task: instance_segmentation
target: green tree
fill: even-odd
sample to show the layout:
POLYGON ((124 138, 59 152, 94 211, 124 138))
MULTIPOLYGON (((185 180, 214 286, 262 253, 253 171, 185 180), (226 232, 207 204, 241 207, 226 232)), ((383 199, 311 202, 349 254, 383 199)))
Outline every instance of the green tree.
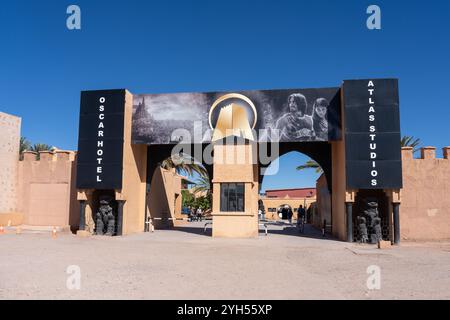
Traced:
POLYGON ((207 174, 207 172, 203 165, 194 160, 191 156, 184 154, 179 155, 173 155, 162 162, 160 166, 165 169, 169 170, 171 169, 175 169, 177 173, 185 173, 191 176, 195 172, 200 175, 207 174))
POLYGON ((199 196, 201 197, 196 198, 196 208, 201 208, 203 211, 211 209, 211 201, 210 197, 206 196, 199 196))
POLYGON ((20 160, 23 160, 23 152, 27 151, 31 149, 31 144, 27 139, 26 137, 21 137, 20 140, 19 152, 20 160))
POLYGON ((418 151, 419 151, 420 148, 419 147, 421 143, 420 138, 415 138, 412 136, 403 136, 401 140, 401 147, 412 147, 414 153, 418 151))
POLYGON ((209 179, 209 176, 206 174, 201 174, 199 178, 195 183, 195 185, 193 189, 194 193, 203 193, 207 196, 210 196, 211 192, 211 187, 209 179))
POLYGON ((188 190, 183 190, 181 191, 182 197, 182 206, 185 207, 194 207, 195 203, 195 196, 188 190))
POLYGON ((297 166, 296 169, 297 170, 311 169, 315 169, 315 172, 320 174, 323 173, 323 170, 319 164, 314 160, 311 159, 302 165, 297 166))
POLYGON ((31 151, 36 152, 37 154, 37 160, 41 159, 40 158, 39 152, 42 151, 49 151, 53 149, 50 145, 40 143, 36 143, 31 147, 31 151))

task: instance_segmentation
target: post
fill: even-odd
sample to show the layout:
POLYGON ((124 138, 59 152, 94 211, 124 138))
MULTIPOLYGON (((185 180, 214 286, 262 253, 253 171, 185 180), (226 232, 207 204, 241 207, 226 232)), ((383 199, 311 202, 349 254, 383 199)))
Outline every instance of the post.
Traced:
POLYGON ((123 221, 123 208, 125 201, 126 200, 117 200, 118 206, 118 210, 117 227, 117 235, 120 236, 122 235, 123 221))
POLYGON ((79 230, 85 231, 85 216, 86 200, 80 200, 80 213, 79 226, 79 230))
POLYGON ((400 228, 399 213, 399 209, 400 203, 393 203, 393 215, 394 233, 394 243, 395 245, 399 245, 400 243, 400 228))
POLYGON ((353 202, 345 202, 346 206, 347 232, 347 242, 353 242, 353 234, 352 215, 352 210, 353 202))

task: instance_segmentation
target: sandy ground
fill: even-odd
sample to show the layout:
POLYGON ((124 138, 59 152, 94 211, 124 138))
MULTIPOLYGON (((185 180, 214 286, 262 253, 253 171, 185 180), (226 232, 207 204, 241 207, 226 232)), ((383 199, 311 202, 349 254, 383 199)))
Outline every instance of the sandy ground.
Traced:
POLYGON ((0 299, 7 299, 424 299, 450 299, 450 243, 404 243, 400 246, 380 250, 370 245, 351 244, 323 238, 308 225, 305 236, 300 236, 295 228, 287 226, 271 226, 267 237, 262 233, 258 239, 214 239, 202 233, 203 223, 190 223, 187 227, 112 238, 97 236, 86 238, 77 237, 71 234, 59 234, 55 240, 47 233, 0 234, 0 299), (68 290, 66 283, 69 276, 66 272, 69 265, 79 265, 81 273, 81 286, 79 290, 68 290), (381 271, 381 286, 379 290, 368 290, 366 283, 368 277, 367 268, 371 265, 378 265, 381 271))

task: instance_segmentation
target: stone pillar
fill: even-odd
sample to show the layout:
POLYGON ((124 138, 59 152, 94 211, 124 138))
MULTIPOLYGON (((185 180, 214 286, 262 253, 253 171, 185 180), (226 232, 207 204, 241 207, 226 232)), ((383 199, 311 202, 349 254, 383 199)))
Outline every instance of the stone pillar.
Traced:
POLYGON ((213 211, 212 209, 213 222, 212 233, 213 237, 248 238, 257 237, 259 228, 258 223, 258 206, 259 174, 256 151, 256 143, 240 141, 235 143, 219 144, 214 144, 214 158, 212 187, 213 193, 213 211), (221 202, 221 190, 224 188, 226 183, 228 188, 231 184, 239 184, 243 185, 244 193, 244 197, 243 201, 244 205, 243 211, 229 211, 221 202))
POLYGON ((94 191, 90 190, 77 190, 77 199, 80 204, 80 214, 79 229, 77 232, 77 236, 81 236, 84 237, 92 235, 94 225, 92 217, 93 199, 92 195, 94 191))
POLYGON ((428 146, 426 147, 422 147, 421 150, 421 158, 424 159, 435 159, 436 157, 436 148, 434 147, 428 146))
POLYGON ((450 159, 450 146, 446 146, 448 147, 444 147, 443 150, 443 155, 444 159, 450 159))
POLYGON ((85 214, 86 204, 86 200, 79 200, 80 204, 80 215, 79 226, 79 230, 84 231, 85 229, 85 214))
POLYGON ((399 245, 400 243, 400 226, 399 211, 400 203, 398 203, 394 202, 393 204, 392 202, 393 210, 393 216, 394 236, 394 243, 395 245, 399 245))
POLYGON ((117 200, 118 206, 117 226, 117 235, 120 236, 123 234, 123 210, 125 202, 125 200, 117 200))
POLYGON ((349 242, 353 242, 353 217, 352 212, 353 202, 347 202, 345 203, 346 207, 346 224, 347 234, 346 241, 349 242))

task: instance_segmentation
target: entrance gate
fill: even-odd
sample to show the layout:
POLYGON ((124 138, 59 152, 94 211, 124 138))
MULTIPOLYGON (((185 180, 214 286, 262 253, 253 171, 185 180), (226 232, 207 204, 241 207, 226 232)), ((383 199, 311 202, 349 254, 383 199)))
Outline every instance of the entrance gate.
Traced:
POLYGON ((86 215, 92 215, 95 199, 92 195, 95 190, 113 190, 117 208, 117 235, 144 231, 146 193, 152 188, 149 177, 161 161, 181 150, 204 164, 211 178, 213 194, 213 236, 234 237, 251 237, 257 235, 258 192, 263 172, 273 159, 290 151, 302 152, 318 162, 324 171, 331 196, 333 235, 342 240, 355 241, 362 229, 361 223, 356 227, 354 217, 361 215, 362 190, 380 190, 384 198, 375 197, 375 201, 381 201, 389 213, 382 217, 385 237, 399 243, 399 192, 402 185, 397 80, 393 79, 344 80, 342 87, 315 89, 260 90, 224 93, 220 92, 134 95, 125 90, 84 91, 81 96, 79 147, 77 169, 78 198, 81 202, 80 231, 85 231, 86 215))

